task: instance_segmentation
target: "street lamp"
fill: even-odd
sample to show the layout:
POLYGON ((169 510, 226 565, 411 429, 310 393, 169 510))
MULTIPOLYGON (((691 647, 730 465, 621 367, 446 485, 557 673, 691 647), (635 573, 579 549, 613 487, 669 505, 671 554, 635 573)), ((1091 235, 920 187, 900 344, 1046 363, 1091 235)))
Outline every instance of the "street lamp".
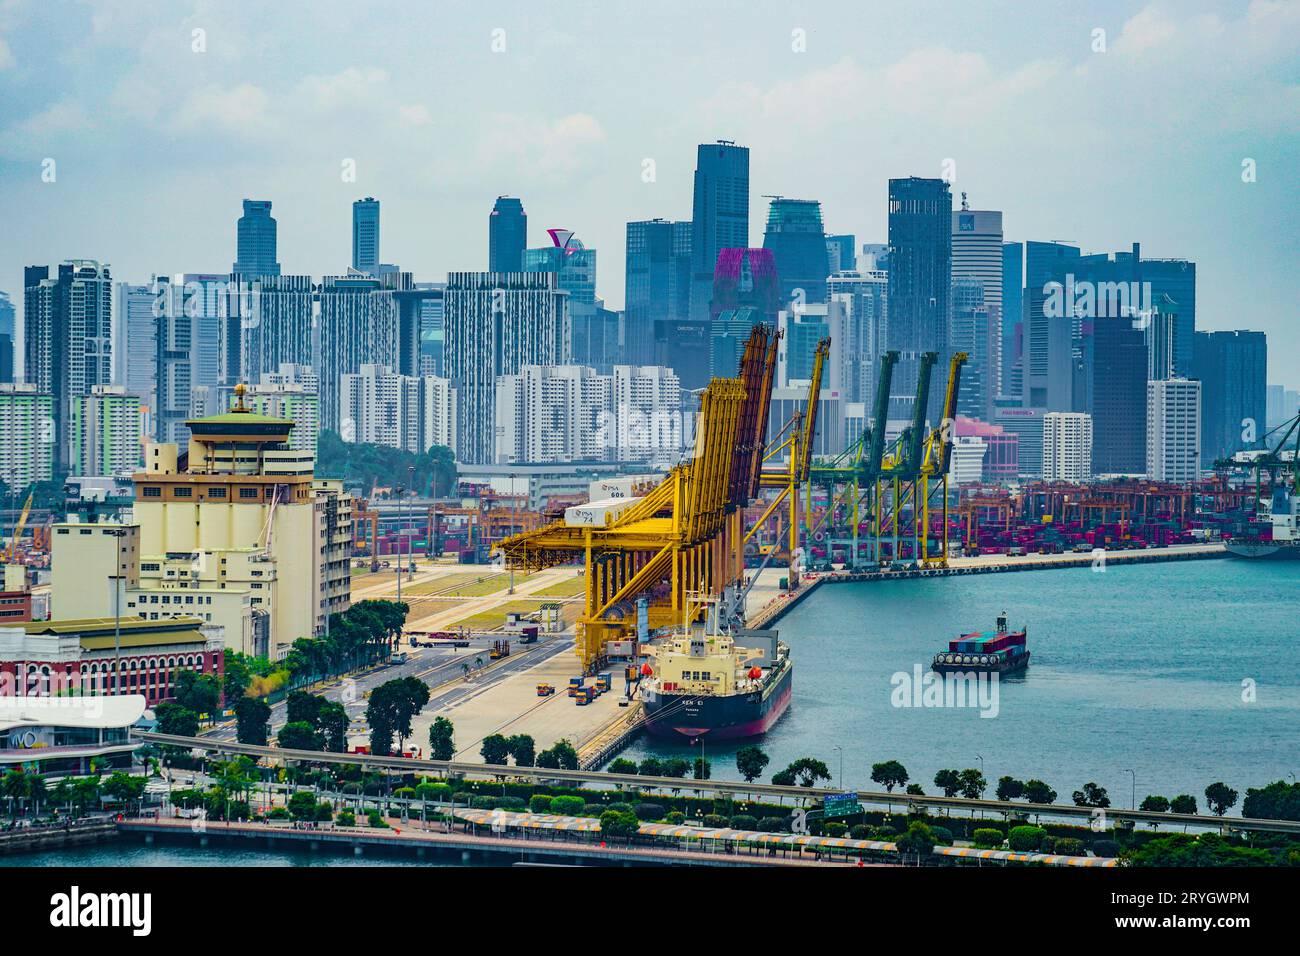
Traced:
POLYGON ((835 746, 832 750, 839 753, 839 789, 842 793, 844 789, 843 776, 843 761, 844 755, 842 746, 835 746))
POLYGON ((983 777, 984 767, 984 758, 978 753, 974 756, 976 756, 980 763, 980 773, 983 777))
POLYGON ((1135 804, 1135 799, 1136 777, 1135 770, 1131 769, 1127 769, 1122 772, 1127 772, 1131 774, 1131 800, 1130 809, 1132 810, 1136 809, 1135 804))
MULTIPOLYGON (((412 581, 414 576, 413 543, 411 539, 411 532, 410 523, 411 511, 408 509, 406 526, 408 560, 411 567, 410 574, 410 578, 412 581)), ((412 509, 415 494, 414 481, 414 473, 415 467, 412 465, 408 465, 408 490, 411 496, 410 503, 412 509)))
POLYGON ((126 538, 128 533, 126 527, 120 527, 107 530, 109 534, 117 540, 114 583, 114 682, 113 696, 120 696, 121 664, 120 622, 121 618, 121 596, 123 584, 122 555, 122 539, 126 538))

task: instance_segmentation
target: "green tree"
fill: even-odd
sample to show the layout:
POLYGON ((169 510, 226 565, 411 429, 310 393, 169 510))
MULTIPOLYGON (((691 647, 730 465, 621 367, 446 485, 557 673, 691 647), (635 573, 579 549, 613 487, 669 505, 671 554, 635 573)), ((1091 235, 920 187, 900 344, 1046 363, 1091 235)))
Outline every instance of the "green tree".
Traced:
POLYGON ((954 797, 961 788, 961 776, 958 771, 949 769, 942 769, 935 774, 934 781, 935 786, 942 790, 945 797, 954 797))
POLYGON ((449 761, 453 759, 455 754, 453 723, 446 717, 439 716, 434 719, 429 731, 430 759, 434 760, 449 761))
POLYGON ((871 774, 872 781, 886 787, 886 792, 891 793, 895 787, 903 786, 908 782, 909 774, 905 767, 898 760, 890 760, 873 764, 871 774))
POLYGON ((483 739, 480 752, 486 764, 493 765, 507 765, 509 756, 509 743, 506 737, 500 734, 492 734, 483 739))
POLYGON ((1043 781, 1035 779, 1031 779, 1024 784, 1024 797, 1029 803, 1043 805, 1055 803, 1058 795, 1056 791, 1043 781))
POLYGON ((800 786, 811 788, 820 780, 828 781, 832 779, 829 769, 824 762, 815 758, 807 757, 801 757, 792 762, 787 768, 793 775, 800 786))
POLYGON ((901 853, 914 856, 918 864, 931 855, 936 844, 935 836, 930 826, 920 821, 914 821, 909 826, 906 832, 895 840, 896 845, 901 853))
POLYGON ((638 766, 635 762, 625 758, 620 757, 611 762, 606 771, 610 773, 629 775, 634 775, 638 773, 638 766))
POLYGON ((797 785, 795 774, 792 768, 788 767, 780 771, 775 772, 772 777, 772 784, 776 786, 792 787, 797 785))
POLYGON ((959 776, 960 793, 967 799, 980 799, 987 788, 987 782, 982 772, 973 768, 967 768, 962 771, 959 776))
POLYGON ((123 771, 115 771, 102 785, 101 792, 109 798, 122 803, 130 809, 134 805, 142 798, 147 781, 144 777, 134 776, 123 771))
POLYGON ((751 782, 760 777, 770 761, 769 757, 760 747, 751 744, 740 747, 737 751, 735 760, 737 769, 746 782, 751 782))
POLYGON ((919 796, 924 796, 925 794, 923 789, 918 783, 909 783, 906 788, 906 792, 908 795, 919 796))
POLYGON ((310 821, 316 819, 317 811, 317 803, 313 793, 306 791, 301 791, 292 795, 288 802, 288 810, 295 821, 310 821))
POLYGON ((1144 798, 1139 807, 1139 810, 1157 812, 1168 812, 1170 807, 1170 803, 1169 799, 1159 795, 1149 795, 1144 798))
POLYGON ((350 725, 350 719, 344 706, 336 701, 323 700, 319 710, 316 721, 318 731, 324 739, 325 750, 336 753, 344 753, 347 749, 347 732, 350 725))
POLYGON ((1205 796, 1208 806, 1215 815, 1222 816, 1238 802, 1238 792, 1221 782, 1216 782, 1206 787, 1205 796))
POLYGON ((305 721, 288 722, 281 727, 277 736, 278 744, 282 749, 308 751, 323 751, 325 742, 321 734, 309 723, 305 721))
POLYGON ((711 765, 710 761, 702 757, 696 757, 692 767, 692 774, 695 780, 706 780, 710 778, 711 772, 711 765))
POLYGON ((198 736, 199 724, 196 712, 176 702, 162 702, 155 707, 155 716, 158 722, 157 731, 162 734, 177 736, 194 737, 198 736))
POLYGON ((633 812, 610 809, 603 812, 600 817, 601 835, 607 839, 629 839, 637 834, 639 830, 640 822, 633 812))
POLYGON ((271 708, 262 698, 241 697, 234 702, 237 724, 236 740, 241 743, 264 746, 269 742, 271 708))
POLYGON ((253 672, 246 658, 237 652, 227 651, 223 664, 222 693, 225 705, 233 708, 239 700, 245 696, 252 682, 253 672))
POLYGON ((1289 785, 1283 780, 1279 780, 1262 788, 1248 788, 1242 809, 1242 815, 1246 818, 1300 821, 1300 781, 1289 785))
POLYGON ((1111 805, 1106 789, 1093 782, 1089 782, 1084 785, 1082 789, 1074 792, 1072 796, 1073 801, 1076 806, 1105 808, 1111 805))
POLYGON ((508 753, 513 757, 515 765, 519 767, 531 767, 535 765, 536 753, 534 738, 529 735, 522 734, 510 736, 507 742, 508 753))
POLYGON ((536 766, 543 768, 573 770, 579 769, 579 757, 577 751, 569 741, 561 739, 553 747, 543 751, 537 755, 536 766))
POLYGON ((1185 794, 1181 794, 1174 797, 1170 802, 1170 812, 1182 815, 1195 815, 1197 812, 1197 802, 1194 796, 1185 794))
POLYGON ((638 769, 638 773, 643 776, 663 776, 661 761, 654 757, 647 757, 641 761, 638 769))
POLYGON ((215 675, 198 673, 194 671, 186 670, 180 672, 176 680, 174 698, 177 703, 199 714, 215 715, 219 708, 221 697, 221 682, 215 675))
POLYGON ((997 799, 1001 801, 1009 801, 1017 799, 1025 795, 1026 785, 1021 781, 1008 775, 999 778, 996 790, 997 799))

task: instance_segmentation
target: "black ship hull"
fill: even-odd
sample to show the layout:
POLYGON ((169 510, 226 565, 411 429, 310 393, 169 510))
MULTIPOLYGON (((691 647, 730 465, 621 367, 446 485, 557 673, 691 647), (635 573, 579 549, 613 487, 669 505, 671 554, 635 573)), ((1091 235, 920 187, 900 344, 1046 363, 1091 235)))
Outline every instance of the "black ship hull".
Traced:
POLYGON ((723 696, 648 691, 643 698, 646 715, 645 730, 655 736, 692 740, 701 737, 712 739, 738 739, 760 736, 772 727, 789 706, 792 694, 792 668, 788 663, 771 683, 760 690, 723 696))

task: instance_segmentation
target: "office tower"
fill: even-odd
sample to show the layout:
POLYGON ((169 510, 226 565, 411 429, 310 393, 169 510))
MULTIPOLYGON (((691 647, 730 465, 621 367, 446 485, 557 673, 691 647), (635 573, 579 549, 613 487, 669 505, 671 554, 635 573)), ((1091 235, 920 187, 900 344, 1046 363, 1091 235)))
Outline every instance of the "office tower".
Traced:
POLYGON ((380 202, 372 197, 354 201, 352 208, 352 269, 374 275, 380 263, 380 202))
POLYGON ((860 271, 888 271, 889 263, 889 244, 871 243, 864 243, 861 247, 857 264, 860 271))
POLYGON ((1024 406, 1052 411, 1070 411, 1073 407, 1074 342, 1075 336, 1073 313, 1067 305, 1063 290, 1067 271, 1080 258, 1078 247, 1063 243, 1031 241, 1025 243, 1025 267, 1024 318, 1021 331, 1021 401, 1024 406))
POLYGON ((1011 380, 1020 373, 1012 373, 1020 353, 1020 337, 1024 314, 1024 244, 1019 242, 1004 242, 1002 248, 1002 290, 1001 353, 1000 379, 997 394, 1018 397, 1022 394, 1020 384, 1011 380))
POLYGON ((828 257, 828 270, 830 274, 845 271, 853 271, 857 270, 856 251, 856 237, 851 234, 839 234, 826 236, 826 245, 828 257))
POLYGON ((1177 314, 1167 310, 1167 303, 1165 309, 1155 306, 1147 308, 1136 318, 1132 320, 1135 325, 1144 330, 1147 353, 1147 377, 1150 381, 1176 377, 1179 325, 1177 314))
POLYGON ((456 391, 446 379, 433 376, 409 376, 398 373, 387 367, 367 364, 361 366, 358 372, 344 375, 341 382, 340 397, 343 413, 355 426, 344 440, 384 445, 417 454, 426 454, 434 445, 456 449, 456 391))
POLYGON ((415 376, 435 373, 441 358, 443 288, 441 283, 414 283, 412 287, 393 292, 398 306, 399 336, 398 363, 394 370, 400 375, 415 376), (431 358, 430 369, 426 372, 423 368, 423 360, 426 350, 431 358))
POLYGON ((854 348, 850 338, 852 299, 847 296, 840 296, 825 303, 809 305, 799 310, 785 310, 779 314, 777 327, 781 337, 778 343, 776 386, 782 388, 791 388, 811 380, 817 345, 823 339, 830 339, 830 350, 823 367, 822 390, 833 392, 839 400, 844 398, 847 383, 852 380, 854 348))
POLYGON ((569 343, 566 336, 568 296, 557 288, 555 272, 505 273, 457 272, 449 274, 444 299, 444 374, 457 390, 459 461, 475 464, 492 464, 495 454, 495 382, 500 376, 516 374, 524 365, 569 365, 569 343))
POLYGON ((873 402, 880 357, 887 334, 888 275, 884 270, 860 270, 834 273, 827 279, 828 298, 847 295, 852 299, 850 314, 851 318, 847 347, 851 349, 850 361, 854 364, 851 380, 847 386, 848 400, 854 402, 873 402))
POLYGON ((709 361, 709 373, 711 377, 731 377, 735 375, 748 338, 754 326, 763 323, 765 317, 758 309, 748 306, 735 309, 727 309, 717 314, 710 324, 709 361))
POLYGON ((967 352, 968 360, 962 371, 958 396, 958 411, 967 417, 989 421, 992 413, 994 393, 991 382, 994 376, 993 359, 996 354, 996 344, 993 332, 996 323, 984 297, 988 287, 983 281, 972 275, 954 277, 952 296, 952 318, 950 326, 949 339, 952 350, 967 352))
POLYGON ((73 397, 69 426, 71 449, 70 474, 78 476, 107 476, 134 472, 141 463, 141 403, 139 397, 131 394, 121 385, 94 385, 89 395, 73 397))
POLYGON ((1092 470, 1094 475, 1142 475, 1146 467, 1146 426, 1147 350, 1143 332, 1128 317, 1090 319, 1090 405, 1094 428, 1092 470))
MULTIPOLYGON (((267 377, 277 377, 277 373, 262 374, 262 381, 248 385, 244 395, 245 403, 252 413, 279 419, 292 420, 295 424, 287 445, 290 449, 308 452, 315 458, 317 452, 319 429, 319 400, 314 383, 310 385, 294 382, 268 382, 267 377)), ((302 366, 283 366, 287 369, 296 369, 302 366)))
POLYGON ((1148 381, 1147 392, 1147 476, 1150 480, 1185 483, 1198 479, 1200 471, 1201 382, 1182 378, 1148 381))
POLYGON ((1271 429, 1293 418, 1300 413, 1300 391, 1290 390, 1283 385, 1272 384, 1267 386, 1267 416, 1268 428, 1271 429))
POLYGON ((1051 279, 1065 286, 1064 300, 1069 307, 1076 339, 1080 321, 1089 318, 1129 315, 1144 323, 1153 312, 1172 317, 1173 328, 1163 338, 1172 349, 1172 375, 1186 377, 1190 374, 1195 326, 1195 263, 1180 259, 1155 260, 1142 258, 1140 244, 1132 243, 1130 250, 1062 259, 1048 265, 1051 279))
POLYGON ((1085 413, 1063 412, 1047 412, 1042 419, 1043 436, 1042 440, 1043 480, 1050 481, 1081 482, 1090 479, 1093 448, 1093 424, 1091 416, 1085 413))
POLYGON ((14 378, 14 349, 16 318, 16 311, 8 293, 0 292, 0 382, 12 382, 14 378))
POLYGON ((26 267, 24 273, 25 380, 53 397, 52 422, 56 471, 65 471, 70 463, 67 424, 73 397, 87 395, 95 384, 110 384, 113 376, 112 345, 112 282, 109 267, 92 260, 70 260, 60 264, 53 279, 47 266, 26 267))
MULTIPOLYGON (((123 385, 127 393, 138 396, 146 419, 155 411, 155 392, 157 380, 156 317, 154 313, 155 301, 153 286, 117 282, 116 287, 114 357, 114 383, 123 385)), ((146 437, 152 437, 152 432, 146 432, 146 437)))
POLYGON ((818 304, 826 302, 826 281, 829 270, 826 240, 819 201, 773 197, 770 202, 763 247, 772 254, 779 282, 781 308, 800 307, 804 304, 818 304))
MULTIPOLYGON (((656 336, 656 330, 689 320, 690 311, 692 223, 688 221, 672 221, 654 219, 628 222, 626 226, 625 305, 623 356, 625 361, 635 365, 650 364, 655 360, 655 344, 657 340, 672 345, 672 335, 656 336)), ((666 363, 672 365, 671 358, 665 358, 666 363)))
POLYGON ((248 278, 280 274, 280 266, 277 260, 277 222, 271 215, 272 201, 244 199, 243 204, 243 214, 237 223, 237 255, 231 271, 248 278))
POLYGON ((401 340, 397 292, 411 288, 411 273, 397 273, 378 277, 362 276, 324 277, 319 296, 319 356, 316 366, 319 382, 320 415, 322 428, 338 431, 345 436, 357 424, 340 411, 340 389, 344 375, 357 373, 365 363, 394 369, 400 366, 401 340))
POLYGON ((183 286, 177 288, 166 276, 156 276, 151 287, 155 301, 155 366, 156 372, 154 422, 154 433, 158 441, 183 445, 188 441, 188 430, 184 424, 190 415, 192 381, 193 321, 184 309, 183 286))
POLYGON ((265 373, 277 371, 282 365, 309 365, 313 363, 313 321, 316 297, 311 276, 276 275, 256 278, 230 300, 236 317, 240 340, 239 374, 222 376, 222 384, 233 385, 235 379, 249 383, 259 381, 265 373))
POLYGON ((1001 406, 995 409, 995 423, 1007 433, 1016 436, 1019 475, 1023 478, 1037 478, 1042 476, 1043 462, 1043 409, 1001 406))
MULTIPOLYGON (((886 349, 900 351, 900 360, 893 374, 890 419, 911 418, 917 384, 920 355, 930 350, 940 354, 938 383, 944 380, 949 352, 947 337, 950 314, 952 208, 949 186, 943 179, 910 178, 889 180, 889 209, 888 326, 886 349)), ((936 422, 941 413, 944 388, 931 388, 928 418, 936 422)))
POLYGON ((0 454, 0 479, 9 489, 22 490, 35 481, 49 481, 53 478, 55 461, 54 420, 55 400, 50 393, 41 391, 36 383, 0 383, 0 454))
POLYGON ((569 229, 547 229, 552 242, 550 246, 524 250, 524 272, 548 272, 556 275, 556 288, 568 294, 569 322, 572 361, 576 364, 597 366, 606 353, 603 337, 603 324, 599 321, 596 293, 597 251, 586 247, 569 229))
POLYGON ((1018 437, 1000 426, 958 415, 954 424, 953 433, 956 440, 978 441, 984 449, 981 461, 981 480, 993 482, 1014 482, 1019 474, 1018 437))
POLYGON ((952 213, 952 279, 975 279, 983 286, 983 305, 987 311, 989 356, 982 369, 983 386, 989 397, 990 409, 992 397, 1002 393, 1002 381, 1003 275, 1003 232, 1001 211, 970 210, 962 193, 962 208, 952 213))
POLYGON ((691 253, 692 261, 692 282, 689 318, 698 322, 707 322, 713 285, 713 275, 719 252, 725 248, 745 248, 749 246, 749 149, 730 141, 720 140, 714 143, 698 145, 694 182, 691 253))
POLYGON ((1267 426, 1267 342, 1265 333, 1248 331, 1195 332, 1191 376, 1201 382, 1201 460, 1209 468, 1218 460, 1229 458, 1239 451, 1260 448, 1267 426))
POLYGON ((524 253, 527 243, 527 217, 521 202, 517 197, 498 196, 489 219, 489 254, 488 271, 505 273, 522 271, 524 253))

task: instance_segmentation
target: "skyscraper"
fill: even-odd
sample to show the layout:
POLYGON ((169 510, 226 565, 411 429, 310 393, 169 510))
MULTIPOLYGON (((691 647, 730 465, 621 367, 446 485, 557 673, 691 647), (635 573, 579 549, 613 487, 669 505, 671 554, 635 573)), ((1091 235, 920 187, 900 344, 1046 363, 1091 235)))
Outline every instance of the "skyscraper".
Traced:
POLYGON ((251 294, 234 296, 231 301, 238 318, 237 326, 240 333, 239 379, 248 384, 260 382, 262 374, 276 371, 284 364, 313 365, 313 315, 316 296, 311 276, 302 275, 261 276, 253 282, 251 294))
POLYGON ((55 470, 65 471, 71 462, 67 428, 73 397, 89 394, 92 386, 111 384, 113 376, 112 345, 112 282, 109 267, 93 260, 70 260, 59 265, 54 279, 46 266, 31 266, 24 269, 25 380, 53 398, 52 440, 56 443, 55 470))
POLYGON ((524 254, 527 243, 527 217, 520 199, 506 196, 498 196, 489 218, 489 271, 505 273, 522 271, 524 254))
POLYGON ((14 377, 14 343, 15 337, 16 311, 8 293, 0 292, 0 382, 12 382, 14 377))
POLYGON ((985 298, 987 287, 979 278, 969 275, 954 276, 952 298, 952 320, 950 324, 949 341, 953 351, 965 351, 969 358, 962 373, 958 398, 958 412, 964 416, 986 422, 991 421, 994 393, 991 384, 995 351, 993 331, 994 322, 985 298))
POLYGON ((976 280, 983 286, 983 304, 987 312, 988 328, 988 359, 982 372, 990 406, 993 397, 1002 393, 1002 346, 1001 341, 1003 322, 1003 232, 1001 211, 969 210, 963 192, 962 208, 952 213, 952 276, 954 281, 967 278, 976 280))
POLYGON ((1217 460, 1227 458, 1239 451, 1259 448, 1267 426, 1267 343, 1265 333, 1250 331, 1195 332, 1191 375, 1201 382, 1201 459, 1208 468, 1217 460))
POLYGON ((1017 362, 1021 353, 1020 337, 1023 320, 1024 286, 1024 244, 1019 242, 1005 242, 1002 251, 1002 276, 1001 367, 998 395, 1019 397, 1021 393, 1020 371, 1017 362))
POLYGON ((826 302, 826 280, 829 273, 829 260, 820 204, 816 201, 773 197, 770 202, 763 247, 773 255, 780 286, 781 308, 789 308, 796 299, 799 304, 820 304, 826 302))
POLYGON ((690 319, 707 323, 713 286, 713 274, 719 252, 724 248, 744 248, 749 246, 749 149, 726 139, 714 143, 698 145, 694 182, 691 255, 692 259, 692 277, 690 319))
POLYGON ((569 350, 565 332, 567 325, 567 295, 558 289, 555 272, 510 273, 450 272, 444 299, 444 373, 457 391, 459 460, 477 465, 495 461, 495 413, 496 381, 500 376, 516 374, 524 365, 569 365, 569 350))
POLYGON ((828 256, 828 267, 831 274, 843 271, 853 271, 857 269, 856 256, 856 238, 852 233, 826 236, 826 245, 828 256))
POLYGON ((887 309, 888 273, 881 270, 860 270, 834 273, 827 279, 828 299, 844 294, 851 298, 850 319, 847 344, 853 369, 850 381, 846 387, 849 402, 873 402, 880 355, 887 335, 887 309))
MULTIPOLYGON (((670 356, 655 358, 656 326, 689 320, 690 306, 692 222, 686 221, 653 220, 628 222, 626 227, 625 314, 623 345, 623 360, 634 365, 647 365, 660 360, 672 365, 670 356)), ((672 341, 665 335, 660 341, 672 341)))
POLYGON ((1067 282, 1068 271, 1080 256, 1079 248, 1062 242, 1025 242, 1025 315, 1021 333, 1021 398, 1023 407, 1057 411, 1072 411, 1075 325, 1072 312, 1065 307, 1057 286, 1067 282))
MULTIPOLYGON (((137 396, 140 400, 142 409, 150 415, 155 411, 154 393, 157 381, 156 358, 156 318, 154 314, 154 296, 151 286, 118 282, 115 287, 114 345, 114 383, 123 385, 127 393, 137 396)), ((153 437, 150 430, 145 437, 153 437)))
POLYGON ((375 273, 380 261, 380 202, 372 197, 354 201, 352 209, 352 268, 362 272, 375 273))
POLYGON ((1051 481, 1081 482, 1091 478, 1091 463, 1093 451, 1093 423, 1090 415, 1085 413, 1063 412, 1048 412, 1043 417, 1043 435, 1042 444, 1043 466, 1043 480, 1051 481))
POLYGON ((137 469, 141 462, 141 410, 139 396, 129 394, 121 385, 94 385, 89 394, 73 397, 69 425, 70 447, 70 474, 84 476, 102 476, 129 473, 137 469))
POLYGON ((272 202, 268 200, 256 200, 244 199, 243 204, 243 214, 237 223, 237 255, 231 271, 242 276, 251 277, 280 274, 280 266, 277 260, 277 222, 271 215, 272 202))
POLYGON ((1087 322, 1091 381, 1090 388, 1093 423, 1092 472, 1096 475, 1118 474, 1139 475, 1145 473, 1147 351, 1142 330, 1126 317, 1092 319, 1087 322))
POLYGON ((599 371, 608 372, 612 367, 599 368, 607 353, 603 340, 604 326, 599 320, 596 293, 597 250, 587 248, 570 230, 558 228, 547 229, 552 245, 525 250, 523 272, 548 272, 556 274, 556 288, 568 294, 572 362, 578 365, 598 367, 599 371))
POLYGON ((378 277, 324 277, 320 291, 319 320, 319 355, 316 368, 319 378, 320 417, 323 428, 340 431, 345 440, 351 440, 347 432, 357 426, 340 409, 340 391, 344 375, 358 373, 363 363, 395 368, 400 366, 401 328, 396 292, 410 288, 411 273, 393 273, 378 277))
MULTIPOLYGON (((950 315, 952 207, 949 185, 942 179, 907 178, 889 180, 888 228, 889 232, 888 323, 886 349, 900 351, 900 360, 894 371, 890 419, 911 418, 917 383, 921 352, 938 351, 942 369, 946 369, 949 351, 948 330, 950 315)), ((931 388, 928 418, 937 421, 942 407, 943 388, 931 388)))

